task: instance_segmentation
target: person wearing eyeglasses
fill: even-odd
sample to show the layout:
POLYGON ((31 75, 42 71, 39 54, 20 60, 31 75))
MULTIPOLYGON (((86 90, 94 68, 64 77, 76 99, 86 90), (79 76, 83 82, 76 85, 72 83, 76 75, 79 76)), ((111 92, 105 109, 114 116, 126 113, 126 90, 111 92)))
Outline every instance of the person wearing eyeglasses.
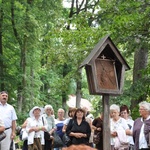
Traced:
POLYGON ((149 144, 150 144, 149 142, 150 138, 149 140, 150 132, 150 103, 149 103, 145 101, 139 103, 139 113, 141 117, 137 118, 134 122, 133 129, 133 139, 135 144, 134 148, 136 148, 133 150, 150 150, 149 144))
MULTIPOLYGON (((129 109, 127 105, 122 105, 120 108, 120 116, 125 119, 129 127, 129 128, 131 131, 132 132, 134 122, 131 118, 129 113, 129 109)), ((133 136, 131 135, 129 135, 128 138, 130 144, 129 149, 130 150, 134 150, 134 145, 133 136)))
POLYGON ((8 103, 8 93, 7 91, 4 91, 0 92, 0 114, 2 114, 1 117, 4 123, 5 129, 6 137, 5 139, 1 141, 0 150, 9 150, 11 146, 12 148, 13 146, 13 150, 15 150, 14 137, 15 139, 16 133, 15 134, 16 127, 16 123, 17 117, 16 112, 13 106, 9 104, 8 103))

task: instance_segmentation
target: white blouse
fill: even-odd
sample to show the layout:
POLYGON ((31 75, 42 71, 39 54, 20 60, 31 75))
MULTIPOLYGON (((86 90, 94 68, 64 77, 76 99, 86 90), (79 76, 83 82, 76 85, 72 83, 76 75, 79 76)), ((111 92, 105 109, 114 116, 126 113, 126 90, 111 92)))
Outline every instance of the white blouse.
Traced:
MULTIPOLYGON (((114 121, 111 117, 110 122, 110 131, 113 132, 115 131, 124 129, 125 130, 129 129, 129 128, 125 119, 120 117, 117 121, 114 121)), ((115 141, 115 138, 113 137, 111 137, 111 145, 114 145, 115 141)))
POLYGON ((47 122, 45 118, 44 120, 44 116, 42 121, 42 117, 39 117, 38 121, 37 119, 34 118, 36 117, 31 117, 33 118, 29 118, 27 124, 26 130, 28 133, 28 145, 33 144, 34 138, 40 138, 41 139, 41 143, 43 146, 44 142, 44 131, 40 131, 42 130, 36 132, 34 131, 29 133, 29 130, 33 127, 39 127, 39 128, 43 126, 47 129, 47 122))

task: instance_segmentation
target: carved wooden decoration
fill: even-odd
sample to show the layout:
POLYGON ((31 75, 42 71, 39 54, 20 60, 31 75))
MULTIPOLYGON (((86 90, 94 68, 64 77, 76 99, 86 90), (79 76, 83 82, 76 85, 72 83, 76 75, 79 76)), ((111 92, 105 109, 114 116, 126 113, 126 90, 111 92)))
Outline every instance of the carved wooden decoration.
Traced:
POLYGON ((107 59, 101 59, 97 58, 95 61, 96 65, 96 74, 99 88, 102 89, 113 90, 117 90, 118 88, 118 83, 116 75, 115 61, 114 61, 107 59))

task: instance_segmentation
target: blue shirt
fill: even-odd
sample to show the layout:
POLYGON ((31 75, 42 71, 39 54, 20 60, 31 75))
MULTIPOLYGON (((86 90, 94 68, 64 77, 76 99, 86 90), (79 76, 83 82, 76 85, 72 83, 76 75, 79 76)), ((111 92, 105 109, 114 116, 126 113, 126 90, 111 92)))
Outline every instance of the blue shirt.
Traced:
POLYGON ((55 119, 55 123, 57 130, 56 131, 58 135, 62 138, 64 133, 63 134, 62 130, 64 123, 65 119, 60 121, 61 120, 55 119))

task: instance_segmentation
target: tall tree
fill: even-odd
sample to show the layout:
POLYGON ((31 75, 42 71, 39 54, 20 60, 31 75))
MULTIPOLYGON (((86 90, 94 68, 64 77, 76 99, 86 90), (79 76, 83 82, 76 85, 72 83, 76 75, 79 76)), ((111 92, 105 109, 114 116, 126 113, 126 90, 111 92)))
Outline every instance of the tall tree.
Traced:
POLYGON ((3 43, 2 40, 3 42, 3 37, 2 33, 3 29, 3 15, 4 17, 3 11, 3 7, 4 1, 1 2, 0 13, 0 89, 4 90, 5 89, 4 80, 4 64, 3 60, 4 62, 3 51, 3 45, 2 47, 3 43))
MULTIPOLYGON (((130 86, 128 94, 131 96, 127 98, 131 100, 131 109, 133 109, 140 101, 145 100, 148 95, 148 93, 141 92, 143 88, 146 92, 148 87, 144 84, 144 87, 140 88, 140 87, 144 81, 143 75, 143 71, 147 68, 148 64, 149 50, 148 51, 149 44, 148 40, 149 40, 149 30, 150 25, 148 17, 150 13, 149 4, 149 2, 145 1, 137 1, 135 2, 130 0, 124 1, 121 0, 119 1, 114 0, 109 2, 109 3, 105 1, 101 1, 101 9, 97 18, 97 21, 106 32, 110 33, 114 40, 117 45, 118 42, 118 45, 122 50, 124 57, 133 57, 132 52, 134 55, 134 66, 130 61, 131 69, 133 65, 133 85, 130 86), (132 89, 132 94, 131 92, 132 89)), ((148 77, 145 73, 146 78, 148 77)))

